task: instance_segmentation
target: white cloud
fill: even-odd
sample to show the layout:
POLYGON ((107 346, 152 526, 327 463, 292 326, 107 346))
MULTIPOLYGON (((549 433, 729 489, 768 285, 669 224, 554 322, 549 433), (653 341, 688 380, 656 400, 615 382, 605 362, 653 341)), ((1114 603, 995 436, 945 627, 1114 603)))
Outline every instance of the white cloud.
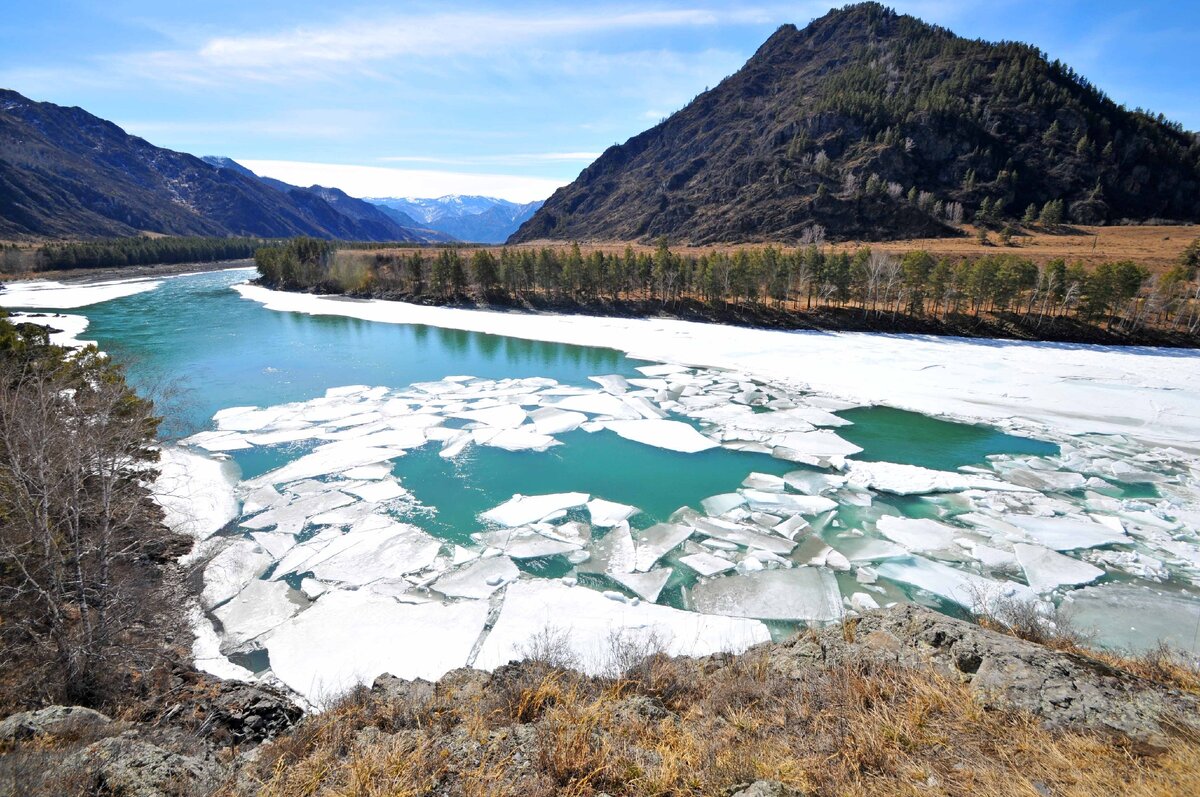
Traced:
POLYGON ((544 153, 528 153, 449 157, 423 156, 419 155, 385 156, 378 158, 381 162, 396 163, 419 163, 466 166, 471 165, 524 165, 567 162, 589 163, 599 157, 599 152, 546 152, 544 153))
POLYGON ((616 32, 678 28, 765 24, 779 17, 778 9, 758 8, 708 9, 696 8, 632 11, 596 6, 585 12, 536 13, 524 10, 505 13, 449 12, 387 16, 364 20, 360 17, 339 23, 252 34, 212 37, 190 47, 128 54, 118 57, 117 64, 150 78, 196 84, 217 82, 232 76, 245 80, 275 82, 326 77, 339 73, 371 74, 372 64, 408 57, 443 60, 457 56, 480 56, 513 51, 514 47, 546 43, 556 44, 573 36, 592 36, 616 32))
POLYGON ((420 196, 433 197, 449 194, 469 194, 491 196, 518 202, 527 202, 545 198, 568 181, 516 175, 476 173, 276 160, 234 159, 259 175, 302 186, 317 184, 339 188, 354 197, 420 196))

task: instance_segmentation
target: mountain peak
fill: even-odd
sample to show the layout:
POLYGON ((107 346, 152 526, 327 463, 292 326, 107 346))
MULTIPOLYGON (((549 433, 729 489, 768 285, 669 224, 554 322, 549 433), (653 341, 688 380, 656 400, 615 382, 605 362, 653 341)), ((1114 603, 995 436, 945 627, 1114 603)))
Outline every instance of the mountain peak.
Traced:
POLYGON ((1177 125, 1120 107, 1075 72, 1026 44, 970 40, 877 3, 859 3, 831 11, 804 27, 780 26, 741 69, 656 126, 606 151, 570 185, 558 190, 512 240, 652 240, 662 236, 687 242, 804 241, 820 234, 839 239, 880 239, 961 234, 957 225, 982 209, 998 219, 1020 217, 1028 206, 1063 200, 1071 222, 1091 224, 1133 219, 1200 220, 1200 142, 1177 125))

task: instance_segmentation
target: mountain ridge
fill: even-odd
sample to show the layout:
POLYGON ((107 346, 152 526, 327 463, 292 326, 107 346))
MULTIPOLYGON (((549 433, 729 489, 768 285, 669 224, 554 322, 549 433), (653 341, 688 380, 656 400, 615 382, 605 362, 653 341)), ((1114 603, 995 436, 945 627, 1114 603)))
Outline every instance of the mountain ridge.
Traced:
POLYGON ((542 201, 518 203, 498 198, 478 195, 447 194, 437 198, 397 197, 366 198, 365 200, 390 213, 402 213, 424 225, 454 237, 459 240, 477 243, 502 243, 542 206, 542 201))
POLYGON ((306 235, 334 239, 424 241, 424 237, 337 191, 283 190, 264 182, 243 167, 218 166, 190 154, 160 148, 81 108, 34 101, 10 89, 0 89, 0 237, 88 238, 141 235, 148 232, 175 235, 279 237, 306 235))
POLYGON ((607 150, 571 184, 558 190, 510 240, 650 240, 661 237, 692 243, 907 238, 960 234, 957 223, 984 210, 980 220, 991 223, 1020 218, 1026 207, 1063 199, 1066 220, 1091 224, 1160 218, 1200 221, 1200 138, 1167 121, 1119 106, 1071 69, 1026 44, 970 40, 873 2, 836 9, 806 26, 782 25, 739 70, 662 122, 607 150))

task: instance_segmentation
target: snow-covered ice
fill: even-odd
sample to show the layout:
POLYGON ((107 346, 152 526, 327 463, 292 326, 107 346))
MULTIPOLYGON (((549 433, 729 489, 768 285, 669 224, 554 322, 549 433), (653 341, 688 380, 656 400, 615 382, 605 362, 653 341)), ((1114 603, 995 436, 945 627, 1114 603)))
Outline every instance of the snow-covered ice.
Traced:
POLYGON ((265 642, 274 675, 313 704, 320 705, 359 684, 368 684, 385 672, 406 679, 436 680, 450 670, 465 666, 487 620, 489 609, 487 601, 408 604, 364 590, 333 591, 321 596, 312 607, 276 629, 265 642))
POLYGON ((719 444, 701 434, 688 424, 679 421, 642 419, 613 421, 606 422, 605 427, 624 438, 647 445, 663 448, 684 453, 696 453, 718 447, 719 444))
POLYGON ((508 501, 492 509, 482 513, 481 517, 486 521, 509 527, 516 527, 536 522, 558 511, 576 508, 585 505, 590 498, 589 494, 574 492, 532 496, 517 495, 508 501))
POLYGON ((174 531, 200 539, 204 539, 219 531, 238 516, 239 505, 235 493, 237 478, 237 466, 230 461, 211 458, 179 447, 169 446, 162 449, 157 467, 160 474, 151 486, 154 499, 163 509, 166 525, 174 531))
POLYGON ((825 622, 839 619, 843 613, 842 599, 833 573, 823 568, 801 567, 791 569, 763 570, 746 574, 721 577, 696 585, 690 592, 690 601, 693 608, 706 613, 771 620, 825 622))
POLYGON ((480 649, 474 666, 487 670, 524 658, 539 636, 559 637, 582 670, 592 674, 609 674, 614 666, 632 664, 613 648, 643 647, 648 654, 660 647, 670 655, 699 656, 721 651, 740 652, 771 637, 762 622, 748 619, 710 616, 643 602, 635 606, 627 602, 609 600, 600 592, 547 580, 522 580, 508 586, 499 617, 480 649))
POLYGON ((1024 571, 1030 587, 1040 593, 1050 592, 1062 586, 1072 586, 1090 583, 1105 575, 1105 571, 1092 565, 1041 546, 1017 543, 1014 547, 1016 557, 1024 571))

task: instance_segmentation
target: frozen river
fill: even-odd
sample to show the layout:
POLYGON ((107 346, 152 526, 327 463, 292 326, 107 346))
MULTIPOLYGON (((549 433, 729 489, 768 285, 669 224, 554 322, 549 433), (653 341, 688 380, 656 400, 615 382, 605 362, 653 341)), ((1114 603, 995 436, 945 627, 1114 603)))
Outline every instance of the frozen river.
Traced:
POLYGON ((182 387, 179 397, 161 405, 180 446, 166 449, 159 492, 174 526, 203 540, 190 561, 203 570, 205 587, 195 612, 200 663, 221 675, 278 678, 313 703, 382 672, 431 678, 465 663, 488 668, 521 655, 549 635, 562 637, 581 667, 608 668, 618 636, 686 655, 733 649, 895 601, 918 601, 955 614, 1005 599, 1060 605, 1110 647, 1146 647, 1160 640, 1195 651, 1200 589, 1200 362, 1193 353, 861 335, 785 333, 681 323, 487 313, 281 294, 239 284, 253 272, 229 271, 85 288, 26 283, 0 295, 8 308, 86 316, 52 322, 122 358, 139 388, 182 387))

